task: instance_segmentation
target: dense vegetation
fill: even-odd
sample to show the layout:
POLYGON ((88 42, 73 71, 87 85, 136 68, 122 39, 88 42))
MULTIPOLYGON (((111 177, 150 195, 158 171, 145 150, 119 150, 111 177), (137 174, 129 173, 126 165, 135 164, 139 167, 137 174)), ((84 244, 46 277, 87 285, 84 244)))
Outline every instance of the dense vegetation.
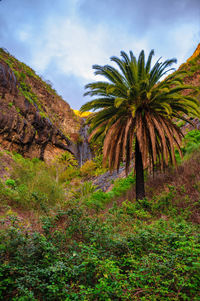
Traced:
POLYGON ((200 189, 200 182, 194 168, 200 165, 200 157, 199 146, 200 142, 199 131, 187 133, 183 150, 186 160, 182 165, 188 162, 189 168, 187 176, 190 183, 190 191, 184 185, 178 186, 171 183, 166 184, 162 192, 141 201, 129 201, 124 194, 135 183, 133 176, 115 181, 113 189, 106 193, 96 189, 91 182, 95 169, 82 174, 73 157, 67 154, 55 160, 50 166, 36 159, 25 159, 19 155, 2 152, 0 159, 4 160, 5 156, 9 156, 12 160, 11 168, 5 168, 7 175, 0 185, 1 215, 0 250, 1 263, 0 268, 0 299, 7 300, 167 300, 199 300, 200 270, 199 262, 200 252, 200 233, 198 224, 194 223, 193 215, 199 210, 200 199, 192 200, 191 189, 199 195, 200 189))
POLYGON ((10 223, 10 229, 1 233, 1 254, 3 261, 1 267, 1 298, 5 300, 199 300, 199 278, 200 235, 197 227, 185 221, 180 217, 173 220, 169 218, 168 220, 160 219, 149 224, 134 218, 134 210, 125 207, 121 208, 112 207, 104 222, 97 218, 92 218, 83 210, 73 205, 65 211, 59 211, 52 219, 48 216, 43 217, 43 233, 32 231, 23 226, 21 222, 16 217, 11 215, 6 221, 10 223))

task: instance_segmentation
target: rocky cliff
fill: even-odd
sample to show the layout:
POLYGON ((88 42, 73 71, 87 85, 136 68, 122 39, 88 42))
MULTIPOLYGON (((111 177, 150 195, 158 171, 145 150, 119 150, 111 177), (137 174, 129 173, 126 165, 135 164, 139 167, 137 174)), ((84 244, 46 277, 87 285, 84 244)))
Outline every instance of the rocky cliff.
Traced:
POLYGON ((183 79, 185 84, 193 85, 194 86, 198 88, 198 93, 196 96, 200 101, 200 42, 193 54, 187 61, 187 62, 181 65, 178 71, 185 71, 185 74, 183 74, 183 79))
MULTIPOLYGON (((191 85, 197 88, 195 92, 194 98, 195 96, 199 101, 200 103, 200 43, 199 43, 196 49, 191 57, 185 63, 180 66, 178 71, 183 71, 186 73, 183 73, 183 82, 188 85, 191 85)), ((196 118, 193 122, 198 130, 199 128, 200 130, 200 120, 196 118)), ((184 126, 188 128, 187 129, 191 130, 193 128, 189 125, 187 124, 184 126)))
POLYGON ((81 123, 81 119, 75 115, 73 111, 70 107, 56 92, 49 83, 44 81, 30 68, 12 56, 5 49, 0 49, 0 143, 3 148, 20 153, 27 157, 36 157, 49 161, 55 156, 67 150, 77 155, 77 149, 76 142, 78 138, 81 123))

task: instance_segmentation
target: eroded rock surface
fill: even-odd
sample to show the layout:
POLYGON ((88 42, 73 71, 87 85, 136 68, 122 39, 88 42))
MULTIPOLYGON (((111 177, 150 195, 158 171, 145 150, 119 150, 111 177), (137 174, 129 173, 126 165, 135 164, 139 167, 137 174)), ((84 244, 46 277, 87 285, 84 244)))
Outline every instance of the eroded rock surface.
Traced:
POLYGON ((15 151, 27 157, 37 157, 46 160, 51 160, 57 155, 67 150, 77 156, 77 147, 75 141, 78 136, 80 126, 80 122, 75 115, 67 103, 60 97, 47 91, 41 81, 35 77, 24 75, 26 79, 22 92, 21 84, 17 79, 14 72, 6 62, 0 56, 0 143, 3 148, 8 150, 15 151), (29 98, 30 95, 37 97, 37 102, 29 98), (29 93, 26 98, 26 87, 29 93))

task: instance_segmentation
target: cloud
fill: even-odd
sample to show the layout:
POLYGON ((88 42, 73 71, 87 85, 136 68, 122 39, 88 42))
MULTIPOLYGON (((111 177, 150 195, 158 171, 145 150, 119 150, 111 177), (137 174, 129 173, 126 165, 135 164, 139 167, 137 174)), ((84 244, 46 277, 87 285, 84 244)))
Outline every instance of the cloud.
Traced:
POLYGON ((53 60, 46 69, 44 73, 43 74, 43 79, 48 80, 52 83, 52 87, 58 92, 58 94, 62 95, 63 99, 69 103, 73 109, 79 109, 81 105, 86 101, 83 97, 84 89, 84 85, 85 85, 84 81, 80 78, 71 74, 63 74, 63 72, 57 67, 57 63, 53 60))
POLYGON ((112 24, 120 24, 129 25, 129 29, 137 32, 138 34, 147 32, 152 26, 154 27, 161 23, 167 25, 176 24, 180 22, 193 22, 196 20, 199 24, 200 6, 199 0, 184 0, 180 1, 176 0, 150 0, 152 1, 144 0, 103 0, 99 1, 93 0, 82 0, 79 9, 79 13, 83 16, 87 16, 88 19, 97 22, 108 22, 112 24))
POLYGON ((1 46, 6 48, 15 56, 35 69, 37 73, 42 74, 53 82, 53 85, 74 108, 86 101, 82 99, 83 86, 90 81, 96 80, 93 74, 92 64, 110 64, 109 57, 113 55, 119 56, 122 49, 128 52, 131 48, 137 56, 143 48, 147 54, 151 49, 155 49, 156 57, 163 55, 163 59, 176 56, 181 64, 191 53, 199 42, 200 34, 199 30, 200 17, 200 7, 199 0, 170 0, 166 1, 160 0, 100 0, 22 0, 18 1, 14 0, 2 0, 0 4, 0 34, 1 46))

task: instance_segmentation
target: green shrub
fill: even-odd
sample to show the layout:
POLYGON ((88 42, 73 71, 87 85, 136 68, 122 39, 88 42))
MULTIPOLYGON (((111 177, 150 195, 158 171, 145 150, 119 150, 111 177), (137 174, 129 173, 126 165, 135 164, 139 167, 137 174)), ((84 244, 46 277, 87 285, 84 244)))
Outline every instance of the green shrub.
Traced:
POLYGON ((60 169, 58 167, 58 177, 59 183, 62 183, 73 180, 74 178, 78 178, 80 175, 80 170, 78 168, 74 167, 71 167, 73 166, 67 168, 63 170, 63 169, 62 165, 60 169))
POLYGON ((7 179, 5 182, 6 185, 9 186, 14 189, 16 188, 16 184, 15 180, 11 179, 7 179))
POLYGON ((108 192, 104 192, 100 189, 97 190, 89 196, 87 200, 85 200, 86 205, 98 211, 105 208, 105 205, 112 201, 115 197, 119 197, 129 189, 131 188, 135 181, 135 178, 131 173, 128 177, 115 180, 113 188, 108 192))
POLYGON ((75 199, 77 199, 88 198, 90 194, 94 192, 96 190, 97 186, 93 185, 94 184, 90 181, 88 181, 84 182, 80 187, 77 188, 79 189, 73 190, 72 189, 72 194, 75 199))
POLYGON ((148 201, 145 202, 145 206, 144 204, 144 200, 140 201, 140 199, 138 202, 134 202, 134 203, 129 201, 125 201, 122 203, 121 212, 123 214, 129 215, 135 218, 138 218, 142 220, 147 220, 151 218, 151 214, 145 209, 146 205, 146 203, 148 203, 148 207, 150 206, 148 201), (139 203, 140 202, 142 203, 139 203))
POLYGON ((56 161, 63 164, 65 167, 65 168, 78 166, 78 163, 74 156, 75 155, 73 155, 69 152, 67 151, 65 152, 61 155, 56 158, 56 161))
MULTIPOLYGON (((195 151, 198 151, 200 147, 200 131, 198 130, 192 130, 187 133, 184 138, 183 141, 182 151, 185 158, 186 158, 192 153, 195 151)), ((176 159, 178 163, 181 163, 181 159, 178 150, 175 150, 176 159)))
POLYGON ((81 176, 88 177, 94 176, 96 167, 96 163, 94 161, 90 160, 87 161, 81 166, 80 171, 81 176))
POLYGON ((190 154, 194 151, 198 149, 199 149, 200 145, 200 131, 198 130, 193 130, 191 131, 185 135, 184 141, 184 145, 185 145, 183 150, 186 155, 190 154))

